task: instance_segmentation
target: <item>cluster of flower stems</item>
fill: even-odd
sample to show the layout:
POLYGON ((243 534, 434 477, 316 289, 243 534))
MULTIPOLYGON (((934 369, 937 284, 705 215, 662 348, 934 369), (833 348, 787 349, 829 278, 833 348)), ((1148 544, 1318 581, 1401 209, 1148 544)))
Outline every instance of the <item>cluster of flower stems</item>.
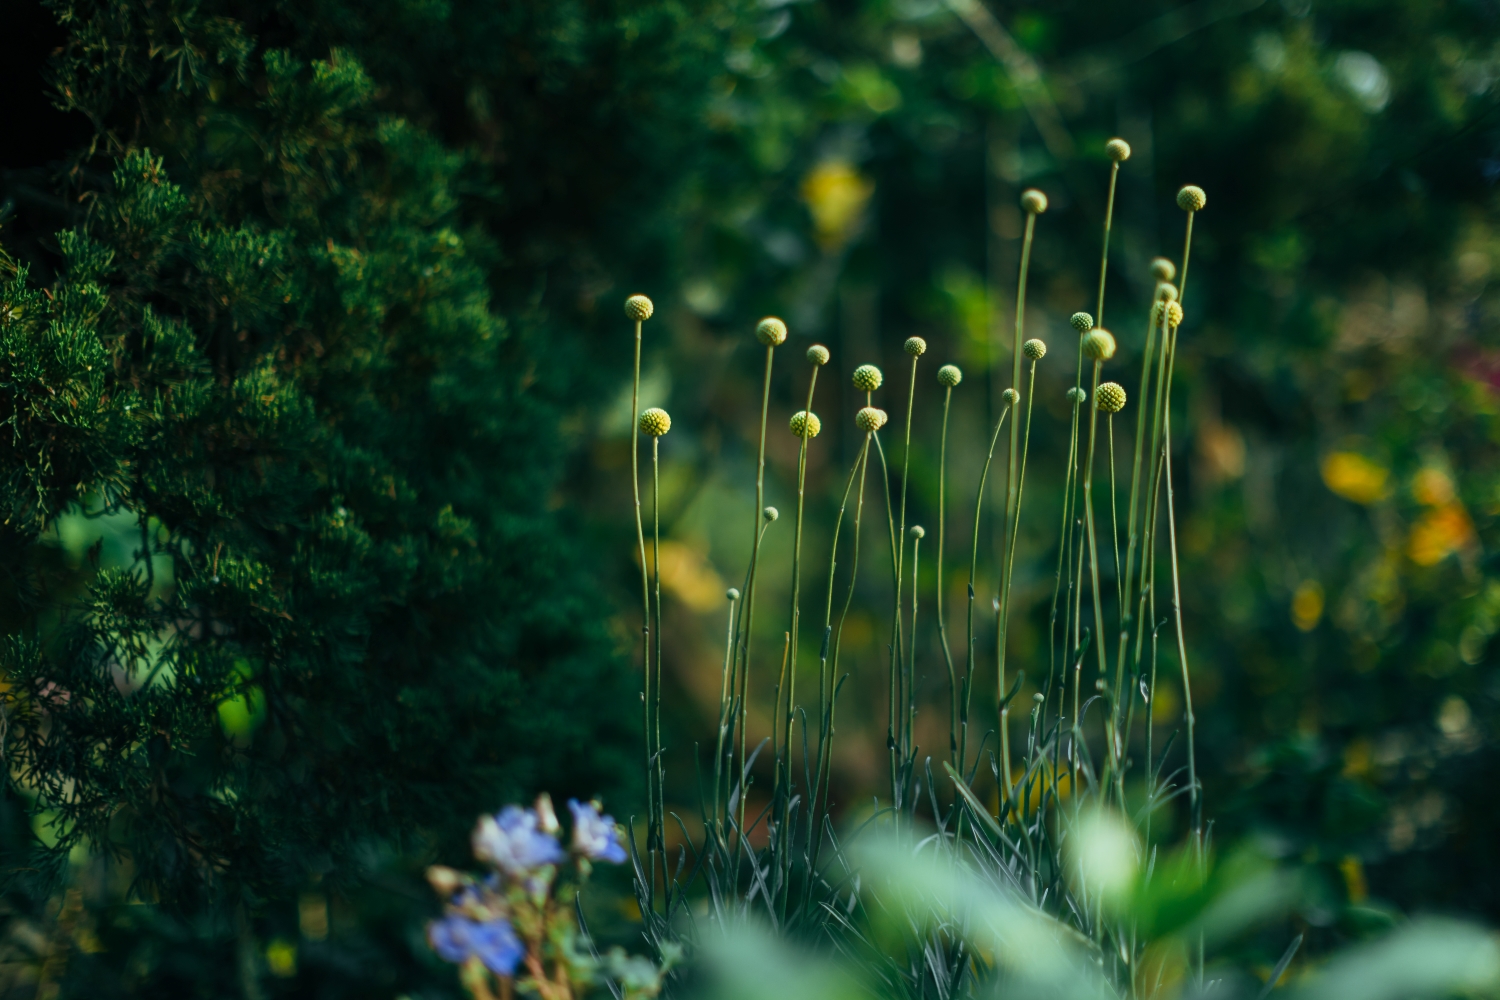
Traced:
MULTIPOLYGON (((1117 385, 1114 406, 1103 405, 1098 389, 1115 341, 1102 329, 1112 214, 1122 156, 1112 155, 1095 316, 1074 315, 1079 333, 1045 676, 1035 687, 1021 754, 1013 754, 1010 717, 1025 674, 1007 662, 1015 558, 1022 520, 1036 368, 1046 345, 1024 351, 1027 278, 1034 233, 1047 199, 1029 190, 1016 298, 1011 383, 989 441, 974 508, 961 672, 949 638, 944 602, 949 407, 962 374, 945 367, 939 475, 935 620, 949 683, 950 742, 947 769, 958 791, 952 803, 979 806, 970 789, 990 734, 970 747, 971 701, 977 671, 975 590, 987 484, 1002 434, 1007 435, 994 614, 996 702, 990 717, 999 752, 987 755, 999 790, 993 825, 1030 871, 1037 899, 1061 884, 1061 848, 1048 812, 1062 819, 1087 799, 1125 812, 1129 743, 1139 705, 1144 716, 1146 805, 1137 814, 1149 835, 1150 814, 1168 799, 1187 795, 1194 849, 1202 851, 1202 807, 1195 760, 1192 699, 1181 609, 1173 487, 1170 396, 1195 217, 1205 200, 1200 189, 1186 187, 1177 200, 1187 216, 1180 268, 1158 258, 1142 353, 1128 494, 1121 525, 1113 419, 1125 400, 1117 385), (1163 773, 1172 740, 1157 753, 1151 709, 1156 689, 1159 631, 1171 623, 1184 698, 1186 772, 1163 773), (1093 493, 1102 414, 1107 453, 1114 631, 1111 651, 1101 579, 1105 540, 1093 493), (1103 755, 1096 765, 1083 730, 1096 707, 1101 720, 1103 755), (1158 569, 1171 585, 1165 608, 1158 604, 1158 569), (1098 677, 1086 689, 1083 666, 1093 658, 1098 677)), ((704 836, 696 846, 684 827, 675 866, 668 857, 661 724, 661 631, 658 442, 670 422, 659 409, 640 416, 632 458, 643 605, 645 761, 649 804, 644 844, 634 853, 643 914, 661 930, 701 872, 715 908, 752 902, 775 922, 809 909, 819 879, 821 850, 837 850, 829 820, 828 788, 837 703, 846 676, 839 673, 840 645, 855 590, 871 453, 884 491, 893 598, 888 673, 889 815, 914 815, 921 793, 914 736, 919 560, 924 530, 906 524, 912 414, 924 341, 912 337, 900 472, 894 483, 880 431, 887 416, 870 405, 883 376, 866 365, 854 377, 867 400, 857 422, 865 437, 847 477, 833 528, 819 642, 818 697, 813 720, 797 700, 805 482, 818 374, 829 352, 812 348, 804 414, 792 420, 799 446, 789 608, 775 684, 772 733, 754 745, 747 726, 760 553, 776 511, 763 505, 772 366, 786 327, 768 318, 756 331, 765 353, 754 515, 744 588, 731 589, 711 787, 703 807, 704 836), (643 430, 652 441, 652 550, 647 549, 637 462, 643 430), (775 780, 768 803, 748 814, 752 768, 769 742, 775 780), (850 565, 842 588, 837 587, 841 540, 850 565)), ((626 308, 637 321, 632 411, 638 414, 642 310, 626 308)), ((1084 907, 1077 917, 1101 938, 1111 932, 1084 907)))

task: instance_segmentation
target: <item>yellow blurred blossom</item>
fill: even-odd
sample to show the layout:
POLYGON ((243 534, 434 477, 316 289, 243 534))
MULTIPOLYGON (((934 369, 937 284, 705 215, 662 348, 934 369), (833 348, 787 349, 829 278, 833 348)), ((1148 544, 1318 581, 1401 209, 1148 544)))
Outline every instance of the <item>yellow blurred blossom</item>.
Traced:
POLYGON ((1325 604, 1324 589, 1318 581, 1309 579, 1304 581, 1296 588, 1291 605, 1291 615, 1294 625, 1300 630, 1306 632, 1315 628, 1321 619, 1325 604))
POLYGON ((812 216, 817 240, 825 249, 835 249, 844 244, 852 235, 867 203, 874 192, 874 183, 861 175, 853 165, 844 160, 830 159, 819 164, 803 180, 801 194, 812 216))
MULTIPOLYGON (((717 610, 724 606, 726 585, 703 552, 685 543, 671 540, 663 540, 661 544, 660 574, 663 588, 673 596, 694 610, 701 613, 717 610)), ((647 568, 656 568, 649 540, 647 546, 647 568)))
POLYGON ((1463 506, 1455 501, 1430 508, 1411 528, 1408 538, 1407 553, 1412 562, 1422 566, 1435 565, 1450 555, 1469 549, 1476 541, 1473 524, 1463 506))
POLYGON ((1331 491, 1344 498, 1360 504, 1368 504, 1386 497, 1389 474, 1389 470, 1354 452, 1332 452, 1324 458, 1321 465, 1322 479, 1331 491))
POLYGON ((1455 488, 1452 480, 1443 470, 1433 467, 1428 467, 1418 472, 1413 481, 1413 495, 1420 503, 1430 506, 1446 505, 1455 499, 1455 488))
POLYGON ((1353 855, 1346 855, 1339 861, 1339 869, 1345 883, 1347 897, 1350 902, 1357 904, 1364 901, 1368 895, 1367 883, 1360 859, 1353 855))

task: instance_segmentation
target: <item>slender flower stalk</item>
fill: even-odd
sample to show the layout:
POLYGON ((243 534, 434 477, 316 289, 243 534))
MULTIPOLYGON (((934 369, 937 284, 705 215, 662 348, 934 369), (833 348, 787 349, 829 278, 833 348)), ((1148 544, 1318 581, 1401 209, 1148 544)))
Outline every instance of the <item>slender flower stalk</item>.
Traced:
MULTIPOLYGON (((1093 328, 1093 318, 1087 312, 1076 312, 1070 319, 1070 325, 1080 334, 1075 367, 1075 384, 1067 393, 1072 407, 1059 536, 1058 561, 1055 573, 1054 590, 1049 613, 1049 685, 1057 674, 1058 662, 1053 657, 1058 648, 1055 637, 1059 600, 1063 600, 1063 640, 1062 651, 1066 651, 1072 599, 1072 564, 1071 560, 1077 460, 1079 436, 1080 406, 1086 394, 1081 385, 1083 359, 1082 338, 1093 328), (1067 591, 1064 590, 1064 568, 1068 568, 1067 591)), ((1062 656, 1061 663, 1064 693, 1066 689, 1067 656, 1062 656)), ((1058 723, 1060 732, 1064 716, 1064 700, 1060 699, 1058 705, 1058 723)))
POLYGON ((962 767, 958 757, 959 690, 953 657, 947 633, 943 607, 945 586, 944 572, 946 488, 946 461, 949 415, 953 388, 962 381, 962 371, 955 365, 945 365, 938 371, 938 380, 945 388, 940 450, 937 564, 936 615, 940 644, 948 673, 950 689, 950 754, 956 767, 962 767))
POLYGON ((711 813, 716 838, 720 844, 724 843, 722 802, 723 788, 723 764, 732 708, 730 681, 730 671, 734 653, 736 613, 741 593, 737 588, 730 587, 725 594, 729 604, 725 654, 721 677, 721 692, 714 764, 714 780, 711 813))
MULTIPOLYGON (((1104 328, 1096 328, 1083 340, 1084 355, 1093 362, 1092 389, 1090 395, 1095 404, 1090 410, 1088 443, 1083 478, 1084 510, 1091 581, 1091 591, 1095 622, 1093 634, 1100 678, 1107 674, 1107 660, 1103 640, 1103 615, 1099 576, 1099 563, 1097 537, 1092 499, 1092 488, 1098 412, 1103 406, 1099 393, 1102 363, 1112 357, 1116 349, 1114 338, 1104 328)), ((1110 738, 1110 761, 1114 762, 1116 741, 1111 731, 1110 738)))
POLYGON ((1002 397, 1005 403, 994 429, 976 494, 975 512, 967 595, 968 601, 966 647, 967 652, 964 684, 964 701, 960 718, 960 743, 959 764, 960 774, 967 771, 967 731, 975 658, 974 611, 976 577, 981 518, 984 504, 986 483, 1002 428, 1013 406, 1014 391, 1009 389, 1002 397))
POLYGON ((661 793, 665 768, 661 760, 660 717, 661 645, 659 487, 659 440, 671 427, 671 417, 662 409, 652 408, 641 413, 636 429, 652 439, 653 527, 652 570, 654 597, 654 615, 657 639, 654 645, 655 659, 646 665, 648 677, 647 687, 656 697, 646 697, 647 710, 648 788, 655 787, 655 802, 652 808, 658 821, 648 845, 653 860, 650 876, 649 898, 655 899, 656 857, 661 855, 663 890, 668 892, 664 837, 664 805, 661 793))
MULTIPOLYGON (((643 646, 643 685, 642 698, 644 745, 644 759, 648 795, 647 844, 654 843, 656 825, 651 724, 651 610, 647 558, 644 537, 639 478, 639 394, 643 322, 654 313, 654 304, 645 295, 632 295, 626 301, 624 308, 626 316, 634 322, 634 357, 631 412, 632 442, 631 459, 633 499, 643 600, 642 638, 643 646)), ((654 863, 652 878, 654 884, 654 863)))
MULTIPOLYGON (((896 629, 898 638, 896 653, 900 653, 901 581, 904 564, 904 540, 906 532, 906 516, 911 444, 911 432, 917 376, 918 362, 927 349, 926 340, 913 335, 904 342, 903 349, 911 359, 908 401, 905 419, 899 519, 896 526, 895 537, 901 544, 897 553, 897 574, 895 600, 896 629)), ((909 669, 905 685, 906 712, 904 713, 902 745, 909 748, 911 744, 915 707, 912 694, 914 671, 909 669)), ((913 623, 910 640, 913 646, 912 655, 914 663, 915 651, 915 626, 913 623)))

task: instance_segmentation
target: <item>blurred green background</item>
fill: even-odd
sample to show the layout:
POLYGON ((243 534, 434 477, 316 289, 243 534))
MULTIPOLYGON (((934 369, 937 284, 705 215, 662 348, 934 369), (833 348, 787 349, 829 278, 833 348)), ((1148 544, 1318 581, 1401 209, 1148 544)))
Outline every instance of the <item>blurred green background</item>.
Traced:
MULTIPOLYGON (((1500 257, 1500 5, 1488 0, 1197 0, 1191 3, 780 2, 776 0, 483 2, 206 0, 154 11, 169 23, 240 26, 254 52, 285 46, 309 60, 348 50, 372 77, 375 112, 403 117, 458 157, 449 184, 463 227, 489 241, 481 260, 491 309, 509 323, 535 416, 545 488, 532 495, 579 550, 556 561, 557 586, 610 628, 588 640, 592 663, 617 680, 630 672, 636 631, 629 491, 629 328, 619 309, 627 293, 650 294, 642 404, 668 407, 675 422, 662 447, 669 767, 675 803, 695 815, 694 750, 710 738, 722 653, 726 586, 741 581, 750 545, 761 353, 751 333, 761 315, 781 315, 792 331, 773 380, 767 499, 786 513, 794 506, 796 442, 784 425, 807 391, 802 349, 818 341, 833 351, 814 405, 826 428, 811 450, 804 620, 820 618, 828 534, 857 441, 848 373, 861 362, 884 367, 883 406, 904 417, 906 336, 928 339, 916 395, 910 522, 936 527, 939 364, 964 367, 951 418, 948 579, 923 579, 920 743, 938 757, 946 741, 946 682, 930 612, 934 587, 945 587, 950 632, 961 630, 969 525, 984 445, 1008 371, 1024 188, 1041 187, 1052 204, 1037 226, 1025 329, 1053 347, 1040 369, 1018 576, 1025 617, 1012 632, 1014 662, 1035 681, 1045 644, 1073 342, 1067 315, 1093 304, 1110 136, 1123 136, 1135 151, 1120 172, 1105 321, 1122 343, 1109 373, 1134 391, 1154 255, 1180 256, 1183 219, 1172 198, 1184 182, 1204 187, 1177 373, 1177 498, 1200 759, 1217 840, 1256 836, 1276 855, 1325 871, 1329 904, 1300 918, 1338 937, 1389 905, 1500 917, 1497 655, 1500 353, 1494 264, 1500 257)), ((129 0, 48 5, 12 0, 0 14, 5 127, 0 169, 0 241, 44 283, 61 267, 54 233, 74 224, 123 147, 154 145, 182 184, 204 183, 200 152, 150 108, 206 109, 231 69, 204 56, 202 91, 174 98, 169 47, 132 57, 150 70, 134 77, 100 57, 87 69, 117 89, 104 121, 54 106, 55 54, 98 24, 129 24, 129 0)), ((462 841, 456 825, 401 861, 371 862, 329 912, 291 886, 267 899, 259 953, 266 995, 382 995, 454 988, 420 953, 418 863, 462 841)), ((887 579, 878 499, 858 600, 847 634, 834 801, 853 808, 882 786, 887 579)), ((219 942, 181 982, 213 978, 215 955, 244 954, 244 934, 215 921, 161 924, 98 888, 97 924, 134 940, 219 942)), ((785 519, 768 534, 756 640, 762 719, 784 623, 791 531, 785 519)), ((159 950, 107 948, 60 979, 67 989, 147 990, 154 972, 122 985, 113 955, 164 968, 159 950)), ((58 897, 16 898, 12 926, 56 927, 58 897)), ((616 764, 574 769, 622 782, 601 790, 618 815, 631 811, 632 779, 616 764)), ((94 525, 64 519, 55 536, 81 574, 94 525)), ((633 760, 633 701, 625 725, 599 732, 598 754, 633 760)), ((1153 711, 1168 730, 1180 719, 1181 699, 1163 695, 1153 711)), ((456 816, 501 803, 453 801, 456 816)), ((564 711, 577 691, 548 693, 564 711)))

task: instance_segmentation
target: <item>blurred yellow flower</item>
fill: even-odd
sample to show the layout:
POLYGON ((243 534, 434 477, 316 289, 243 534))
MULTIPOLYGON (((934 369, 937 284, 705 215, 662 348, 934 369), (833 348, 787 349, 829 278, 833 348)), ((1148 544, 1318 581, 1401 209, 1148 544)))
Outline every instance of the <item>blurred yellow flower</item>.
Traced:
POLYGON ((1420 503, 1430 506, 1444 505, 1454 500, 1456 494, 1453 480, 1443 471, 1434 467, 1428 467, 1418 472, 1413 481, 1413 495, 1420 503))
POLYGON ((1461 503, 1451 502, 1431 508, 1412 526, 1408 538, 1407 554, 1414 563, 1423 566, 1435 565, 1450 555, 1469 548, 1475 541, 1474 526, 1461 503))
POLYGON ((802 198, 807 204, 813 219, 817 241, 826 249, 835 249, 845 243, 852 235, 867 203, 874 191, 874 183, 861 175, 853 165, 844 160, 832 159, 823 161, 804 178, 801 189, 802 198))
MULTIPOLYGON (((702 613, 718 610, 725 605, 725 583, 703 552, 685 543, 671 540, 663 540, 661 544, 660 575, 663 588, 695 611, 702 613)), ((651 544, 647 541, 647 566, 654 568, 655 562, 652 557, 651 544)))
POLYGON ((1324 458, 1321 465, 1322 479, 1331 491, 1344 498, 1360 504, 1369 504, 1385 497, 1387 493, 1389 470, 1354 452, 1332 452, 1324 458))
POLYGON ((1321 619, 1325 604, 1324 590, 1318 581, 1310 579, 1302 582, 1295 590, 1291 606, 1291 615, 1294 625, 1300 630, 1306 632, 1315 628, 1321 619))

